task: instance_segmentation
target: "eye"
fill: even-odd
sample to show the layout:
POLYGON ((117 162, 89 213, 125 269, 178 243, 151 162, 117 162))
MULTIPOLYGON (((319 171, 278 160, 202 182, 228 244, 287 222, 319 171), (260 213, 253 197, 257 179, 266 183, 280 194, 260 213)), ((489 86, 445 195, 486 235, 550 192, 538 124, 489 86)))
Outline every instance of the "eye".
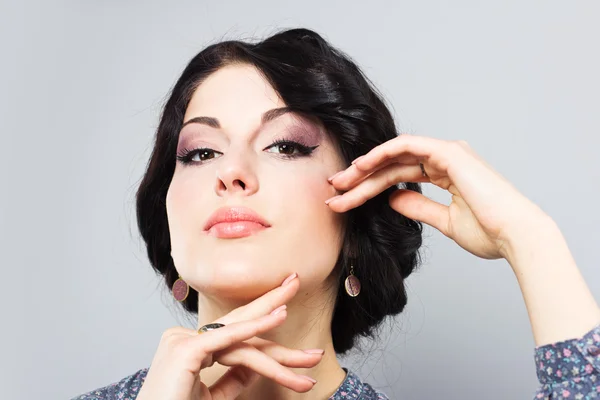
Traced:
POLYGON ((293 141, 285 140, 280 140, 282 141, 277 141, 265 149, 265 150, 269 152, 283 155, 289 157, 306 156, 312 153, 318 146, 314 146, 310 147, 304 145, 293 141))
POLYGON ((222 153, 209 148, 201 148, 192 150, 184 149, 181 153, 177 155, 177 159, 184 164, 197 163, 202 163, 211 159, 219 157, 222 153))
POLYGON ((289 155, 293 155, 294 153, 298 151, 297 146, 290 142, 286 142, 288 143, 279 143, 269 146, 271 147, 267 148, 273 150, 268 152, 273 152, 281 154, 289 155))

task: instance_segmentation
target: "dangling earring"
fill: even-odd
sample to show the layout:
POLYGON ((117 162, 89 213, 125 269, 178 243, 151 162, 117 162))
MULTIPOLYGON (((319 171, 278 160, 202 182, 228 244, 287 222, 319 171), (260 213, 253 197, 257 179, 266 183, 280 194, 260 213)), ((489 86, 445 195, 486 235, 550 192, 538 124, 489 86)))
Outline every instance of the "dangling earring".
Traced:
POLYGON ((180 302, 184 301, 187 297, 189 293, 189 285, 181 278, 179 274, 178 275, 179 278, 173 283, 172 290, 173 296, 176 300, 180 302))
POLYGON ((353 266, 351 263, 350 275, 346 278, 345 283, 345 287, 346 291, 351 297, 355 297, 359 294, 361 289, 361 285, 359 279, 354 275, 354 271, 353 266))

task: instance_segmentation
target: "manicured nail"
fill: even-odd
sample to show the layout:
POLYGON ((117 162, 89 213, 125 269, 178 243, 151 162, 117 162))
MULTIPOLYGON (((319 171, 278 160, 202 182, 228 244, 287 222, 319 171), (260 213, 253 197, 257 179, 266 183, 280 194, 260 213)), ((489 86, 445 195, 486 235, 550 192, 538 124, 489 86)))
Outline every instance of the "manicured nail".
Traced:
POLYGON ((329 183, 330 182, 343 172, 346 170, 341 170, 343 171, 340 171, 335 174, 329 178, 328 179, 329 183))
POLYGON ((350 164, 354 164, 364 157, 364 156, 365 155, 361 156, 352 161, 352 163, 350 164))
POLYGON ((297 273, 294 273, 285 279, 281 285, 282 286, 284 286, 288 284, 294 279, 297 277, 297 273))
POLYGON ((286 305, 282 305, 271 312, 270 315, 276 315, 280 312, 286 309, 287 307, 286 305))
POLYGON ((308 354, 319 354, 323 355, 324 354, 324 350, 322 349, 307 349, 302 351, 308 354))
POLYGON ((336 199, 341 197, 341 195, 337 195, 337 196, 332 197, 329 199, 325 201, 326 206, 327 205, 332 201, 336 199))
POLYGON ((299 375, 297 376, 299 376, 306 379, 310 381, 314 384, 318 383, 317 382, 316 380, 308 376, 304 375, 297 374, 299 375))

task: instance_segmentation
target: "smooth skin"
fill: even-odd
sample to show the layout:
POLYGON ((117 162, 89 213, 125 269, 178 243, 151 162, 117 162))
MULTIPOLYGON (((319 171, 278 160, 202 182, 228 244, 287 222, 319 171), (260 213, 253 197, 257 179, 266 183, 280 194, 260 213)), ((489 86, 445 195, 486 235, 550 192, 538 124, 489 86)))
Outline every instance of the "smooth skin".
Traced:
POLYGON ((518 280, 527 308, 536 345, 539 346, 582 336, 600 322, 600 310, 581 274, 556 223, 536 205, 523 195, 479 156, 473 150, 465 141, 449 141, 406 134, 402 134, 358 158, 346 169, 328 179, 341 194, 325 201, 333 211, 342 213, 360 205, 392 185, 402 182, 428 182, 452 193, 452 202, 447 206, 436 202, 417 192, 401 189, 390 195, 390 206, 399 213, 432 226, 470 253, 484 259, 505 258, 511 266, 518 280), (418 163, 423 162, 428 177, 424 177, 418 163))
POLYGON ((309 368, 318 364, 323 356, 319 352, 307 353, 301 350, 290 349, 269 341, 253 337, 283 324, 287 316, 285 304, 295 296, 300 286, 297 274, 292 274, 281 286, 270 291, 245 306, 240 307, 214 322, 225 324, 223 327, 200 334, 196 331, 181 327, 174 327, 165 331, 162 337, 143 386, 138 395, 137 400, 224 400, 234 399, 256 380, 259 375, 269 378, 295 391, 303 393, 312 389, 314 383, 302 375, 296 374, 285 367, 302 368, 309 368), (216 362, 233 367, 209 388, 201 380, 201 370, 211 366, 216 362), (270 314, 280 309, 278 313, 270 314))

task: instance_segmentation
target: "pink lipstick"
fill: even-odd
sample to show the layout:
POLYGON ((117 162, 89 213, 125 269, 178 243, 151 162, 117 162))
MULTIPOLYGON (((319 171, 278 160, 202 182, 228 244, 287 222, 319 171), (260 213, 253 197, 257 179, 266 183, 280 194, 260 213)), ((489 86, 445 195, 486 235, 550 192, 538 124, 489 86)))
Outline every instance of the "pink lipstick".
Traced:
POLYGON ((262 217, 251 209, 246 207, 224 207, 215 211, 208 219, 204 226, 204 230, 210 236, 214 236, 220 238, 237 238, 249 236, 272 226, 262 217))

